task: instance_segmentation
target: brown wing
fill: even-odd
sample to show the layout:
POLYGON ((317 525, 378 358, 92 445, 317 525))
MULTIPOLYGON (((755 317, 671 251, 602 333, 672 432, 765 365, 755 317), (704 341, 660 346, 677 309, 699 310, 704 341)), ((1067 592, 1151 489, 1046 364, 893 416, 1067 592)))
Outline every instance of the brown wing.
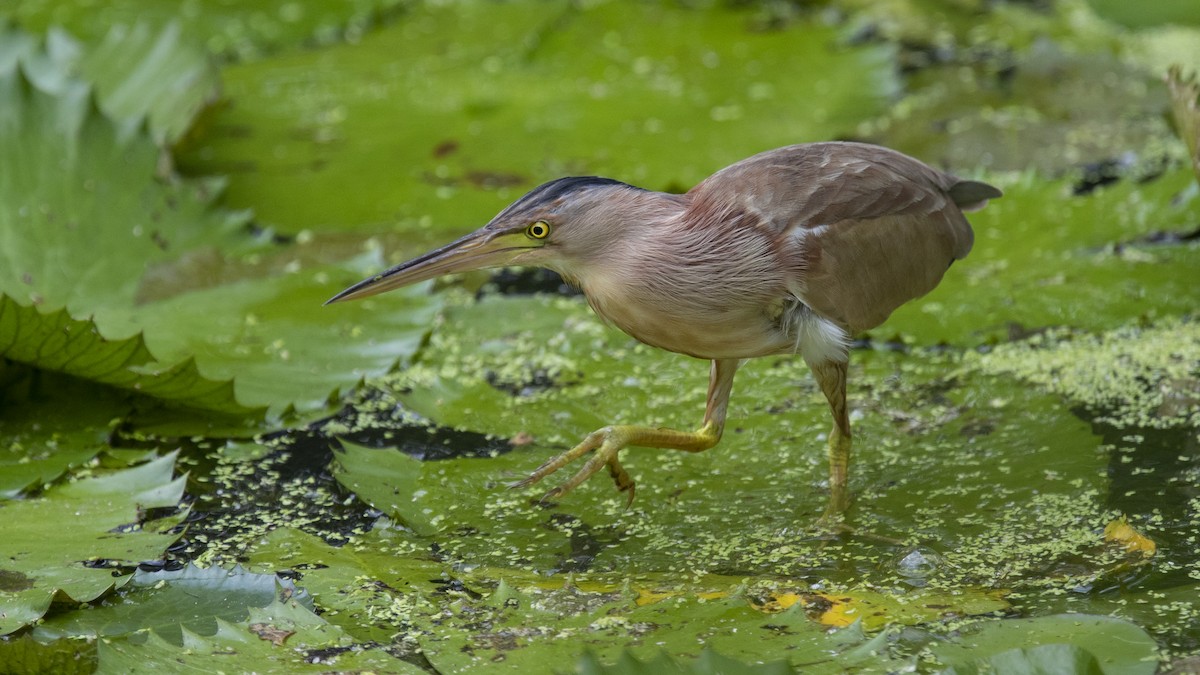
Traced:
POLYGON ((880 324, 899 306, 934 289, 953 260, 967 256, 974 236, 961 208, 978 208, 1001 192, 985 184, 961 180, 900 153, 882 147, 855 143, 818 143, 782 148, 757 155, 716 173, 691 191, 691 208, 706 211, 742 212, 750 218, 742 219, 766 230, 776 239, 781 265, 790 270, 789 290, 818 313, 857 333, 880 324))

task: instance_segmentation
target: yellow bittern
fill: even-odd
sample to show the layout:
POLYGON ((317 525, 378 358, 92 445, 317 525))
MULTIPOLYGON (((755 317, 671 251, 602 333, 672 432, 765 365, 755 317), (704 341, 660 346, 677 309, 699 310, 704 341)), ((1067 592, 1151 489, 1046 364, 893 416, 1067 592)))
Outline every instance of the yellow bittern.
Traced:
POLYGON ((833 142, 796 145, 764 152, 726 167, 682 195, 651 191, 601 177, 567 177, 548 182, 527 193, 478 230, 447 245, 355 284, 328 302, 362 298, 441 275, 497 266, 530 265, 552 269, 581 289, 595 313, 647 345, 712 361, 706 409, 701 427, 694 432, 626 425, 607 426, 592 433, 575 447, 551 459, 513 487, 532 485, 586 454, 593 453, 571 478, 549 492, 547 498, 565 494, 605 466, 619 489, 633 495, 634 483, 619 461, 620 449, 636 446, 704 452, 721 439, 735 372, 747 358, 797 353, 807 362, 832 410, 833 424, 828 443, 830 470, 830 514, 840 514, 848 504, 847 476, 852 441, 845 390, 851 336, 881 324, 897 307, 934 289, 952 262, 969 254, 974 234, 962 212, 980 208, 1003 193, 988 184, 957 178, 898 152, 864 143, 833 142))

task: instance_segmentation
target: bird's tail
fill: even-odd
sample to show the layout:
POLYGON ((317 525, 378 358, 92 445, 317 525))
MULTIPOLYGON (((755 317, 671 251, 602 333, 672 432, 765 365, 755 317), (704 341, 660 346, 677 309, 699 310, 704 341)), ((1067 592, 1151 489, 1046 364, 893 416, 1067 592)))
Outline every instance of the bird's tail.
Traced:
POLYGON ((992 185, 977 181, 963 180, 950 187, 948 193, 955 203, 965 212, 975 211, 983 208, 989 200, 1003 196, 1002 191, 992 185))

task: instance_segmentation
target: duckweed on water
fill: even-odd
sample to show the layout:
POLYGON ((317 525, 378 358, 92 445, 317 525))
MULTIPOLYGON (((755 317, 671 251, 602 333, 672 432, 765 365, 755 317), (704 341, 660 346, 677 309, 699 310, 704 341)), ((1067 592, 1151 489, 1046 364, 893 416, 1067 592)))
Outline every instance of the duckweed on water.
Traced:
POLYGON ((1062 396, 1096 413, 1098 420, 1120 428, 1200 427, 1200 321, 1167 319, 1151 326, 1129 326, 1098 335, 1075 334, 1068 330, 1054 330, 1025 341, 1002 345, 987 354, 971 354, 964 363, 978 372, 1014 376, 1062 396))

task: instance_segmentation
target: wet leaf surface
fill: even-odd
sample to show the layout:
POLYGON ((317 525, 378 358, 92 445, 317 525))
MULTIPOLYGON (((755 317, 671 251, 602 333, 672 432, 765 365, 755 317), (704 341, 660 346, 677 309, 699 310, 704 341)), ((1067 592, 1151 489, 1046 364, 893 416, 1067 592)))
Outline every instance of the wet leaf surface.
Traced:
POLYGON ((1157 671, 1157 663, 1150 657, 1154 652, 1154 641, 1141 629, 1127 622, 1105 617, 1059 615, 1022 620, 1014 620, 983 625, 963 637, 959 644, 938 645, 933 648, 939 659, 954 666, 950 672, 959 673, 1006 672, 1102 673, 1106 675, 1150 675, 1157 671))
POLYGON ((231 67, 222 72, 227 96, 236 103, 213 117, 211 133, 181 154, 180 163, 191 172, 229 174, 228 203, 253 207, 260 219, 284 231, 350 229, 387 234, 398 220, 405 236, 388 236, 389 250, 400 258, 444 237, 478 227, 510 201, 542 181, 563 175, 605 175, 653 189, 685 190, 710 173, 756 149, 850 134, 854 122, 881 113, 895 87, 887 46, 839 47, 837 31, 813 19, 780 31, 754 31, 750 14, 720 7, 698 13, 666 4, 504 4, 465 2, 449 6, 421 5, 405 18, 352 44, 231 67), (664 31, 679 37, 663 41, 664 31))
MULTIPOLYGON (((379 261, 369 255, 338 263, 314 261, 299 242, 283 253, 292 259, 275 264, 281 251, 246 228, 248 215, 214 208, 220 181, 156 180, 160 149, 151 137, 110 119, 93 105, 88 85, 60 72, 55 80, 47 69, 52 60, 31 48, 0 74, 0 99, 10 115, 0 133, 13 150, 0 157, 9 164, 0 191, 4 196, 0 235, 7 263, 0 268, 0 344, 6 359, 138 392, 178 405, 231 415, 250 416, 270 407, 274 417, 296 408, 305 413, 325 408, 328 400, 369 374, 381 374, 419 346, 438 302, 418 289, 410 294, 409 313, 374 314, 366 304, 317 313, 332 284, 350 283, 379 261), (230 262, 214 281, 211 268, 187 256, 197 251, 221 251, 212 255, 230 262), (169 296, 144 291, 146 285, 188 288, 169 296)), ((106 70, 99 98, 121 109, 124 89, 153 74, 135 62, 123 65, 124 81, 106 70)), ((185 48, 166 40, 150 51, 186 85, 197 67, 193 60, 164 58, 185 48)), ((167 130, 192 120, 177 114, 162 123, 167 130)), ((102 61, 114 48, 108 43, 98 49, 102 61)), ((147 47, 132 39, 134 56, 147 47)))
POLYGON ((57 487, 36 498, 0 503, 0 515, 5 521, 5 555, 0 566, 0 634, 7 634, 37 620, 46 612, 55 596, 69 602, 89 602, 130 580, 108 565, 131 566, 145 560, 158 559, 177 536, 168 531, 182 519, 174 513, 183 494, 183 478, 172 479, 176 455, 171 454, 134 468, 85 479, 57 487), (46 523, 53 523, 55 536, 46 536, 46 523), (154 515, 154 509, 167 509, 166 515, 154 515))
POLYGON ((299 602, 311 608, 311 599, 307 593, 299 593, 290 581, 277 579, 274 574, 253 574, 238 568, 228 570, 217 567, 205 569, 190 566, 177 570, 137 570, 128 583, 115 595, 97 603, 87 611, 51 616, 32 631, 35 638, 46 641, 67 637, 116 637, 149 630, 169 642, 182 645, 182 629, 198 635, 212 635, 218 630, 217 619, 233 622, 245 620, 250 607, 266 607, 277 599, 282 602, 299 602))

